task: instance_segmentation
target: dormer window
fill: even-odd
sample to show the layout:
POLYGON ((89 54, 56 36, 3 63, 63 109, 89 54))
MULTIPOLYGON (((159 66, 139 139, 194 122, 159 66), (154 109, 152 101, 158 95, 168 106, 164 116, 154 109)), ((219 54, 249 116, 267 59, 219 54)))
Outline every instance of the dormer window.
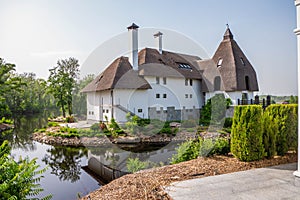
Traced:
POLYGON ((178 64, 178 68, 183 69, 192 69, 192 68, 189 64, 183 63, 176 63, 178 64))
POLYGON ((240 60, 243 66, 245 66, 246 65, 243 58, 241 56, 240 60))
POLYGON ((221 67, 222 65, 223 59, 221 58, 219 58, 217 65, 217 67, 221 67))

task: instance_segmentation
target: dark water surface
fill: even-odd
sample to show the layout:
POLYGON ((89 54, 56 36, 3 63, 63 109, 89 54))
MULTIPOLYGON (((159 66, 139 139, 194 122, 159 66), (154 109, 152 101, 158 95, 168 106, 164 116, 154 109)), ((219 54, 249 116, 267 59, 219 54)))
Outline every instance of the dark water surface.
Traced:
POLYGON ((78 198, 78 193, 82 196, 99 188, 99 183, 83 170, 81 167, 87 165, 87 148, 80 148, 56 146, 47 145, 32 141, 30 137, 35 128, 41 128, 47 124, 47 117, 43 115, 38 116, 28 116, 15 119, 15 131, 6 138, 10 141, 12 148, 12 156, 14 156, 15 160, 18 160, 20 156, 24 157, 28 156, 30 159, 37 158, 37 163, 43 168, 48 166, 47 171, 43 174, 45 178, 42 178, 40 183, 42 188, 45 190, 39 197, 45 196, 49 194, 53 194, 53 200, 74 200, 78 198))

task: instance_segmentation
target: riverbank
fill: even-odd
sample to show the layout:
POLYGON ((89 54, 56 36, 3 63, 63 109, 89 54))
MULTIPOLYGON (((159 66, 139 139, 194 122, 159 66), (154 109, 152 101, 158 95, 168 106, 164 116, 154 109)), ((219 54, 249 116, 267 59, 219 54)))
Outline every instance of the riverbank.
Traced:
POLYGON ((265 159, 260 161, 248 162, 242 162, 238 160, 231 155, 227 156, 215 156, 204 158, 200 157, 197 159, 172 165, 151 169, 145 170, 132 174, 126 175, 113 181, 81 199, 86 200, 90 199, 99 200, 105 199, 116 200, 120 199, 124 200, 129 199, 153 199, 172 200, 164 190, 164 188, 174 182, 190 179, 229 173, 257 168, 267 167, 282 164, 297 162, 297 153, 289 153, 284 156, 276 157, 272 159, 265 159))
POLYGON ((43 132, 36 132, 32 134, 32 139, 38 142, 47 144, 52 145, 75 146, 95 146, 112 143, 119 144, 142 143, 167 143, 173 141, 184 141, 197 138, 195 132, 190 132, 182 131, 177 133, 176 136, 171 136, 164 134, 150 136, 146 136, 140 135, 128 137, 120 136, 116 138, 110 137, 104 136, 106 135, 101 136, 87 137, 88 136, 78 137, 73 137, 69 138, 65 137, 51 135, 46 133, 49 132, 55 133, 55 127, 49 127, 43 132))

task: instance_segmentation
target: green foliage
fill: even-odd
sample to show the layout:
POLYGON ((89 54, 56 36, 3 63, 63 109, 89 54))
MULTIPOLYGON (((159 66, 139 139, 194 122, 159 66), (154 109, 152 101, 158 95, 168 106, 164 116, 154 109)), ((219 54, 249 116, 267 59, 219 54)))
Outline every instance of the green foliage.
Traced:
POLYGON ((200 125, 208 126, 209 125, 218 124, 222 124, 223 123, 225 118, 226 110, 232 103, 231 99, 227 98, 227 100, 223 94, 218 94, 209 99, 205 105, 201 110, 200 119, 199 121, 200 125))
POLYGON ((60 132, 65 133, 78 133, 78 129, 74 128, 69 128, 71 127, 63 126, 65 127, 60 127, 60 132))
POLYGON ((231 128, 232 126, 232 122, 233 122, 232 118, 225 118, 224 127, 225 128, 231 128))
POLYGON ((224 138, 204 139, 199 137, 197 140, 192 140, 186 141, 179 145, 179 146, 176 150, 177 153, 172 156, 171 160, 171 164, 174 164, 186 161, 197 158, 199 156, 203 157, 212 155, 217 154, 223 155, 229 153, 229 144, 228 139, 224 138))
POLYGON ((263 142, 266 155, 267 158, 271 158, 275 156, 276 152, 276 138, 278 134, 279 130, 279 123, 278 118, 277 118, 273 115, 271 115, 271 112, 273 105, 267 107, 264 113, 263 118, 264 129, 263 136, 263 142))
POLYGON ((39 112, 47 108, 51 108, 53 102, 51 98, 52 96, 45 93, 47 86, 46 81, 42 79, 37 79, 35 73, 27 73, 19 74, 15 73, 15 65, 13 64, 5 63, 3 59, 0 58, 0 86, 1 84, 0 93, 0 117, 12 117, 12 115, 18 113, 18 114, 35 113, 39 112))
POLYGON ((87 113, 87 104, 86 93, 81 93, 80 91, 86 86, 93 80, 95 76, 93 75, 88 75, 76 82, 75 88, 73 90, 73 102, 72 100, 73 106, 72 104, 73 109, 73 113, 77 115, 75 116, 85 116, 87 113))
POLYGON ((148 166, 148 162, 144 162, 139 160, 139 158, 129 158, 126 162, 127 170, 132 173, 134 173, 143 169, 147 168, 148 166))
POLYGON ((46 132, 46 128, 42 128, 37 131, 41 133, 42 133, 46 132))
MULTIPOLYGON (((45 169, 38 170, 39 166, 36 163, 36 159, 30 160, 28 158, 24 159, 20 158, 18 162, 16 162, 9 156, 10 152, 10 148, 7 141, 5 141, 0 147, 0 199, 13 199, 24 200, 29 198, 27 197, 33 197, 37 195, 43 191, 38 182, 43 178, 42 174, 47 170, 45 169)), ((53 198, 50 194, 49 196, 42 198, 46 200, 53 198)))
POLYGON ((294 96, 292 94, 290 97, 289 103, 292 104, 298 104, 298 96, 294 96))
POLYGON ((57 122, 48 122, 47 126, 50 127, 58 127, 59 125, 59 123, 57 122))
POLYGON ((9 119, 7 119, 4 117, 3 116, 1 120, 0 118, 0 125, 2 123, 9 124, 13 124, 13 120, 9 119))
POLYGON ((5 100, 3 103, 10 110, 12 114, 19 114, 38 113, 46 109, 54 109, 55 105, 54 97, 46 92, 48 86, 45 80, 37 78, 34 73, 29 73, 17 74, 13 73, 10 78, 14 79, 17 84, 12 88, 6 92, 3 96, 5 100))
POLYGON ((77 137, 77 138, 81 136, 77 133, 53 133, 55 134, 51 133, 49 133, 46 135, 57 137, 68 138, 72 138, 77 137))
POLYGON ((229 142, 227 138, 223 138, 221 137, 216 140, 215 141, 213 150, 212 154, 223 155, 227 155, 230 151, 230 146, 229 142))
POLYGON ((261 106, 255 105, 249 106, 236 106, 234 114, 233 121, 231 136, 231 151, 235 157, 243 161, 248 161, 259 160, 264 157, 263 136, 263 110, 261 106))
POLYGON ((125 125, 126 129, 132 134, 135 134, 137 132, 139 117, 135 115, 133 116, 130 115, 130 113, 127 113, 126 117, 127 121, 125 125))
POLYGON ((100 131, 100 124, 99 123, 95 123, 90 127, 90 131, 91 130, 94 132, 100 131))
MULTIPOLYGON (((276 123, 275 127, 272 128, 275 135, 276 147, 276 151, 278 155, 284 155, 289 149, 289 148, 297 150, 297 112, 298 106, 295 104, 283 105, 275 104, 277 105, 272 105, 267 108, 266 112, 270 119, 266 119, 266 121, 270 121, 273 120, 272 123, 276 123)), ((271 129, 272 125, 268 125, 271 127, 265 129, 267 130, 271 129)))
POLYGON ((66 110, 68 110, 69 115, 73 115, 73 106, 72 108, 73 102, 73 91, 75 88, 76 84, 76 80, 78 77, 79 71, 79 67, 78 60, 74 58, 68 58, 70 59, 60 60, 57 62, 57 66, 49 70, 50 72, 50 77, 49 75, 48 82, 50 83, 49 87, 49 91, 54 97, 57 101, 57 106, 60 106, 63 114, 63 117, 66 117, 66 110))

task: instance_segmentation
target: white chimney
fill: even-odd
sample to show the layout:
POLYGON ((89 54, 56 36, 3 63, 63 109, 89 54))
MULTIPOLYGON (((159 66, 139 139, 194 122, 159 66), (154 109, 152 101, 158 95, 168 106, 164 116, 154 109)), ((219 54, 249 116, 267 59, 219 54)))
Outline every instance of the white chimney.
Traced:
POLYGON ((138 70, 138 28, 140 27, 133 23, 131 26, 127 27, 128 31, 132 33, 129 34, 131 50, 130 54, 129 59, 130 62, 133 67, 133 70, 138 70))
POLYGON ((164 35, 160 32, 159 32, 155 34, 154 33, 154 38, 157 38, 157 43, 158 49, 160 54, 162 54, 162 35, 164 35))

